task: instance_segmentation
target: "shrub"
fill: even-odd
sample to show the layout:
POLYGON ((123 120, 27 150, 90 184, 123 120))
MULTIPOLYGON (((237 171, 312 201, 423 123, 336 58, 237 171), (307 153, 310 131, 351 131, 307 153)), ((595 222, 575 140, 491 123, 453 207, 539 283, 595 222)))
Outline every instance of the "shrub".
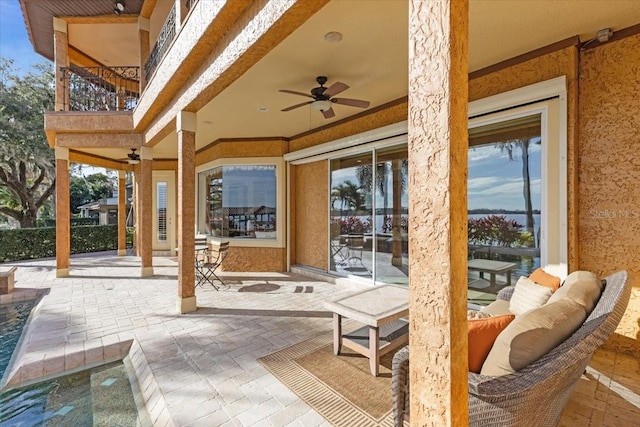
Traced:
MULTIPOLYGON (((38 228, 31 228, 0 230, 0 262, 41 258, 54 257, 56 253, 56 236, 54 227, 40 227, 38 228)), ((84 253, 117 249, 117 225, 105 225, 103 226, 83 226, 71 227, 71 254, 84 253)))
POLYGON ((333 236, 340 234, 364 233, 370 231, 370 225, 369 221, 364 220, 364 221, 359 218, 354 216, 349 217, 336 219, 332 219, 331 224, 331 228, 333 236), (337 232, 339 228, 339 234, 337 232))
POLYGON ((508 247, 513 245, 522 241, 520 230, 523 226, 516 221, 507 219, 504 215, 490 215, 482 218, 468 220, 468 238, 470 243, 508 247))
MULTIPOLYGON (((79 217, 75 218, 73 216, 70 220, 71 226, 94 225, 98 225, 99 221, 99 218, 83 218, 79 217)), ((56 223, 55 219, 48 218, 46 219, 38 219, 36 223, 38 227, 55 227, 56 223)))

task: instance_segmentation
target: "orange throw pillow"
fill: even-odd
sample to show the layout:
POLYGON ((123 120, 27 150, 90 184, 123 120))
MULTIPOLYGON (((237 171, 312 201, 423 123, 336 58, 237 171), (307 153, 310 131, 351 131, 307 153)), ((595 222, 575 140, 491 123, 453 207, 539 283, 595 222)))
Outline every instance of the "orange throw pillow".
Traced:
POLYGON ((559 277, 550 274, 546 272, 541 268, 534 270, 529 277, 529 279, 538 284, 552 289, 554 292, 559 289, 561 281, 559 277))
POLYGON ((468 353, 469 371, 476 373, 480 373, 483 364, 492 348, 497 337, 509 324, 516 316, 511 314, 472 320, 468 320, 468 353))

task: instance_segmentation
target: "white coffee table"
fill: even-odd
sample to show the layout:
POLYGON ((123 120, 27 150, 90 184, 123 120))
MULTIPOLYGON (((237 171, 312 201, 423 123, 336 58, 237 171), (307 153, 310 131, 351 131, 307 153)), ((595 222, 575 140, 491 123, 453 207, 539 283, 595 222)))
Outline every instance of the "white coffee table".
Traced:
POLYGON ((484 278, 484 273, 490 273, 490 289, 496 289, 496 274, 504 274, 506 277, 506 286, 511 286, 511 271, 516 269, 517 265, 514 263, 480 259, 468 260, 468 269, 474 271, 478 271, 480 278, 484 278))
POLYGON ((353 293, 347 296, 325 303, 325 308, 333 312, 334 340, 334 353, 338 356, 343 345, 369 358, 371 374, 377 376, 379 372, 379 363, 380 357, 392 350, 408 342, 408 322, 400 318, 408 316, 408 289, 404 287, 391 285, 382 285, 353 293), (342 317, 346 317, 367 325, 343 336, 342 332, 342 317))

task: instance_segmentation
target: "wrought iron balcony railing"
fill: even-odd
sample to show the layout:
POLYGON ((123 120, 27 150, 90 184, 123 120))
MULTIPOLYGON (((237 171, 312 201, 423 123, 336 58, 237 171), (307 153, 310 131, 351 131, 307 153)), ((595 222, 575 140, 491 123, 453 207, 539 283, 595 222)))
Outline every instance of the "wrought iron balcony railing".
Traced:
POLYGON ((176 9, 174 5, 171 9, 155 43, 153 48, 150 53, 144 68, 145 74, 145 81, 149 81, 153 73, 174 39, 176 34, 176 9))
POLYGON ((139 67, 131 66, 105 67, 74 67, 61 67, 62 76, 60 82, 63 86, 63 110, 80 111, 115 111, 132 110, 136 107, 139 96, 139 67))

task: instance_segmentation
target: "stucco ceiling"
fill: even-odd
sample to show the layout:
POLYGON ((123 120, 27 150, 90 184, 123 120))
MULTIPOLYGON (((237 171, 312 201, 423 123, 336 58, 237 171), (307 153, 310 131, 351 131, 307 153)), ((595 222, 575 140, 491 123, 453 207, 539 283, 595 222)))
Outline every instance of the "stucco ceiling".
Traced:
MULTIPOLYGON (((288 137, 323 126, 361 112, 359 108, 335 105, 336 118, 326 120, 309 105, 286 113, 279 110, 294 104, 304 102, 307 98, 278 92, 278 88, 307 92, 316 85, 315 76, 325 75, 329 78, 328 85, 336 81, 344 82, 351 87, 338 96, 370 100, 372 108, 408 95, 408 0, 335 0, 330 2, 247 72, 198 112, 197 144, 199 148, 219 138, 239 138, 281 136, 288 137), (340 43, 327 43, 323 36, 330 31, 339 31, 344 36, 340 43)), ((469 72, 475 71, 499 62, 577 35, 584 41, 595 37, 597 31, 607 27, 615 31, 640 23, 640 0, 470 0, 469 32, 469 72)), ((105 24, 84 25, 74 24, 69 27, 71 43, 91 57, 108 65, 138 64, 136 24, 123 24, 118 28, 105 24)), ((176 158, 176 136, 172 133, 154 148, 154 158, 176 158)), ((42 2, 45 0, 21 0, 26 4, 42 2)), ((116 157, 127 155, 125 150, 116 157)))

